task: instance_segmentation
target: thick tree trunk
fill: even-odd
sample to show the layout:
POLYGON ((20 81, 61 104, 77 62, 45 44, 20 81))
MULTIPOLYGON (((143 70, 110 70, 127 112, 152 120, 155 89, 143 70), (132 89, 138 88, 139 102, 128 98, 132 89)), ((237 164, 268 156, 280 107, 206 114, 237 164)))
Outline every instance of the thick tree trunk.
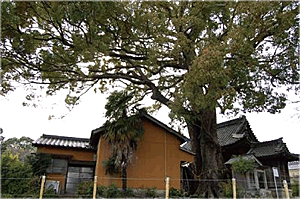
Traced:
POLYGON ((220 190, 219 181, 224 171, 224 167, 222 155, 221 148, 219 144, 217 136, 216 117, 216 110, 203 110, 197 115, 197 119, 192 122, 188 122, 188 128, 191 140, 192 150, 196 153, 195 160, 195 175, 199 180, 198 188, 194 194, 200 195, 207 198, 218 198, 220 190))

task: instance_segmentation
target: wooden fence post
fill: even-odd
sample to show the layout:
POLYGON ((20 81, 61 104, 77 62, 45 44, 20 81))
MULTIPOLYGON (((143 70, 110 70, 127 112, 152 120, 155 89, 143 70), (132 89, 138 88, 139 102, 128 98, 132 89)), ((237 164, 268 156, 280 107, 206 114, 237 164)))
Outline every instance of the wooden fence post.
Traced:
POLYGON ((169 177, 166 177, 166 187, 165 198, 168 199, 169 197, 169 177))
POLYGON ((284 187, 285 193, 287 199, 290 199, 289 194, 287 181, 285 180, 283 180, 284 187))
POLYGON ((232 178, 233 194, 233 199, 236 199, 236 179, 234 178, 232 178))
POLYGON ((94 181, 93 194, 93 199, 96 199, 97 187, 97 176, 94 176, 94 181))
POLYGON ((42 179, 40 192, 39 199, 42 199, 43 195, 44 187, 46 176, 44 176, 46 175, 42 176, 42 179))

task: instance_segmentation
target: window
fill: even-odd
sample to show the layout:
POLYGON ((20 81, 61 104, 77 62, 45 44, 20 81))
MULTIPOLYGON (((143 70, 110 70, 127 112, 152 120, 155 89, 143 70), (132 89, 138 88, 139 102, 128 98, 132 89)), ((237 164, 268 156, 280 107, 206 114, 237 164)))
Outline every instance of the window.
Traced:
POLYGON ((255 177, 254 171, 252 171, 248 173, 249 188, 251 189, 255 189, 256 188, 255 177))
POLYGON ((84 167, 74 166, 70 166, 68 169, 67 180, 66 189, 67 193, 75 193, 78 185, 79 184, 82 182, 86 181, 93 180, 93 168, 91 167, 84 167))
POLYGON ((259 188, 262 189, 266 189, 266 181, 265 172, 262 170, 257 170, 257 177, 258 183, 257 183, 259 188))
POLYGON ((250 189, 267 189, 267 184, 265 171, 264 170, 260 170, 254 169, 254 171, 251 171, 247 173, 247 177, 248 185, 250 189))
POLYGON ((53 158, 53 160, 52 158, 49 166, 46 171, 48 173, 60 173, 65 174, 67 170, 67 166, 68 162, 66 159, 57 159, 53 158))

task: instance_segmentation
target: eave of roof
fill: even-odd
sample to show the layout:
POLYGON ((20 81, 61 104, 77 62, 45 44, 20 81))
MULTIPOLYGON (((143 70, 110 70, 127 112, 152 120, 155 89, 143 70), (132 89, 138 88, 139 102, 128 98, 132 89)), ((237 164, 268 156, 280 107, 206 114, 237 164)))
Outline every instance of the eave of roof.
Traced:
POLYGON ((190 150, 188 150, 184 148, 180 147, 180 151, 181 150, 194 156, 197 155, 195 153, 190 150))
POLYGON ((299 170, 300 169, 300 165, 299 156, 298 154, 298 160, 296 161, 289 162, 288 165, 289 170, 299 170))
POLYGON ((297 155, 290 153, 286 145, 287 144, 283 142, 283 138, 281 136, 281 138, 273 140, 262 142, 255 142, 251 144, 251 147, 247 154, 253 154, 258 158, 265 158, 280 157, 284 157, 288 159, 290 161, 295 161, 300 158, 299 157, 299 155, 297 158, 297 155))
POLYGON ((254 160, 259 166, 263 166, 263 164, 252 154, 245 154, 247 155, 242 155, 237 157, 233 157, 226 162, 225 164, 231 165, 233 163, 240 160, 238 159, 241 158, 244 160, 254 160))

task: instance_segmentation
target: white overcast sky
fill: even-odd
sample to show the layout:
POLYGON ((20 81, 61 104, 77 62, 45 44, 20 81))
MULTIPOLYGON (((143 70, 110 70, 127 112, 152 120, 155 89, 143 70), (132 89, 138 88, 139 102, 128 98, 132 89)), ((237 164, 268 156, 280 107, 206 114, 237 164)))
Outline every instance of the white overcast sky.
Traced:
MULTIPOLYGON (((3 130, 3 136, 7 139, 13 137, 19 138, 25 136, 36 139, 43 134, 47 134, 76 137, 89 138, 92 130, 101 126, 105 120, 104 115, 106 99, 107 95, 91 91, 82 97, 80 105, 78 105, 62 119, 56 119, 48 120, 48 116, 53 114, 59 116, 68 112, 63 101, 64 96, 60 95, 52 97, 43 98, 40 104, 37 108, 31 107, 24 107, 21 103, 25 101, 25 92, 23 88, 18 88, 16 91, 5 97, 0 96, 0 126, 3 130)), ((287 144, 290 152, 300 154, 300 144, 299 140, 300 124, 300 110, 296 110, 300 103, 296 104, 288 104, 286 108, 279 114, 259 113, 251 113, 245 114, 255 135, 256 135, 259 141, 266 141, 283 137, 283 141, 287 144)), ((168 118, 168 109, 164 107, 157 113, 152 115, 157 119, 167 124, 171 121, 168 118)), ((227 117, 218 115, 218 123, 231 119, 227 117)), ((294 100, 299 100, 299 96, 293 96, 294 100)))

